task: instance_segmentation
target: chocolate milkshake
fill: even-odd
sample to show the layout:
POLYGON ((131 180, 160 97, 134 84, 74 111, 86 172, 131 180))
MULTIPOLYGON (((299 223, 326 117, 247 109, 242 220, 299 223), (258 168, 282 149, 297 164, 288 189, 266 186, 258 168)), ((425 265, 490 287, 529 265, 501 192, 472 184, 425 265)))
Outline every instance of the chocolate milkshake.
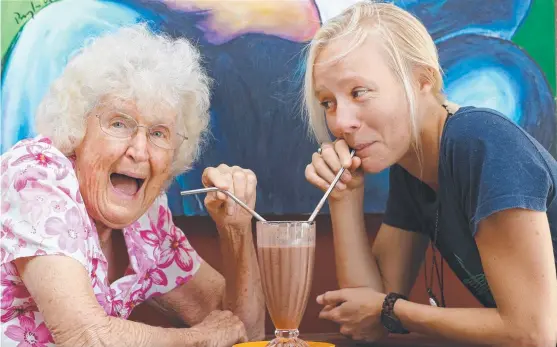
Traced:
POLYGON ((257 222, 257 250, 262 282, 267 308, 275 327, 275 339, 269 342, 268 347, 308 347, 307 343, 298 337, 299 333, 298 328, 305 311, 309 296, 313 276, 315 243, 315 223, 310 223, 298 221, 272 221, 270 222, 257 222))
POLYGON ((269 313, 276 329, 283 330, 291 330, 298 329, 301 320, 306 308, 312 282, 314 263, 314 255, 315 247, 313 243, 309 245, 263 246, 258 246, 258 256, 261 273, 263 288, 269 313))

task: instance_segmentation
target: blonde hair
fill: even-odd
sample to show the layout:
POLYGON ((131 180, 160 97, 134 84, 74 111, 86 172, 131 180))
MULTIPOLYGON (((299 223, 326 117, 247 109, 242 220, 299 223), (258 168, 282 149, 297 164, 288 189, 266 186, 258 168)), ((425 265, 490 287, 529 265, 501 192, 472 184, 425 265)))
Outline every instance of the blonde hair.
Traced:
POLYGON ((35 121, 37 132, 52 139, 54 146, 66 155, 72 155, 86 133, 86 118, 90 111, 105 97, 115 97, 122 100, 135 102, 139 105, 163 105, 168 106, 177 113, 176 131, 188 137, 175 151, 170 176, 175 176, 189 169, 199 154, 208 132, 211 81, 201 64, 201 54, 187 39, 175 39, 165 35, 152 33, 146 24, 142 23, 102 35, 86 43, 83 48, 74 55, 60 77, 54 82, 38 108, 35 121))
POLYGON ((315 93, 313 75, 316 58, 325 47, 334 40, 345 40, 349 42, 345 51, 327 62, 339 61, 360 45, 372 34, 376 34, 383 45, 390 67, 402 84, 408 104, 414 145, 419 149, 419 142, 414 85, 411 77, 414 68, 420 67, 433 72, 426 75, 433 87, 434 96, 442 103, 446 102, 442 92, 443 82, 436 47, 431 37, 421 22, 409 13, 391 3, 378 3, 371 1, 362 1, 351 6, 337 16, 324 23, 315 35, 307 48, 306 68, 303 97, 306 111, 305 115, 310 127, 310 132, 319 142, 330 141, 329 133, 324 114, 324 110, 317 99, 315 93))

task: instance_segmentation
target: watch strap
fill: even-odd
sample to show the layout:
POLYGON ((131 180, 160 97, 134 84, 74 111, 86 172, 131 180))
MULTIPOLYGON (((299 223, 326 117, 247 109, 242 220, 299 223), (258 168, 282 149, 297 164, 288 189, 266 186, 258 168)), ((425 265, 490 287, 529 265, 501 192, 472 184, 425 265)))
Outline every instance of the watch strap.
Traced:
POLYGON ((395 316, 394 311, 394 305, 398 299, 408 300, 408 298, 402 294, 391 292, 385 297, 382 308, 381 315, 381 320, 383 324, 388 331, 392 333, 399 334, 407 334, 410 332, 405 329, 399 319, 395 316))

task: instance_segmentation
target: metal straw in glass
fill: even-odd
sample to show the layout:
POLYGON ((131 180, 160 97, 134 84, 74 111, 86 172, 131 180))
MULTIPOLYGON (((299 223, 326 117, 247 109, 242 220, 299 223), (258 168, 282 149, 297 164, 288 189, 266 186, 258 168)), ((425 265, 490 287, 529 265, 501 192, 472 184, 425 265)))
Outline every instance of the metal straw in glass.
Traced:
MULTIPOLYGON (((316 217, 318 213, 325 203, 329 195, 336 185, 338 181, 339 181, 342 174, 344 173, 345 169, 344 167, 341 167, 333 181, 316 207, 308 220, 308 223, 312 223, 316 217)), ((351 159, 355 154, 355 150, 352 150, 350 154, 351 154, 351 159)))

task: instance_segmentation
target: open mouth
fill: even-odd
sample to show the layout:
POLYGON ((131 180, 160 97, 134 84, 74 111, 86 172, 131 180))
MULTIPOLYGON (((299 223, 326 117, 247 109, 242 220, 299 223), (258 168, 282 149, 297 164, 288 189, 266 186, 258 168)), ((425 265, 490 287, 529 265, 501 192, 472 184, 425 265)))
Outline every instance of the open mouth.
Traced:
POLYGON ((117 173, 112 173, 110 176, 110 180, 112 185, 114 189, 123 194, 131 197, 135 195, 140 190, 142 186, 146 179, 134 177, 128 175, 117 173))

